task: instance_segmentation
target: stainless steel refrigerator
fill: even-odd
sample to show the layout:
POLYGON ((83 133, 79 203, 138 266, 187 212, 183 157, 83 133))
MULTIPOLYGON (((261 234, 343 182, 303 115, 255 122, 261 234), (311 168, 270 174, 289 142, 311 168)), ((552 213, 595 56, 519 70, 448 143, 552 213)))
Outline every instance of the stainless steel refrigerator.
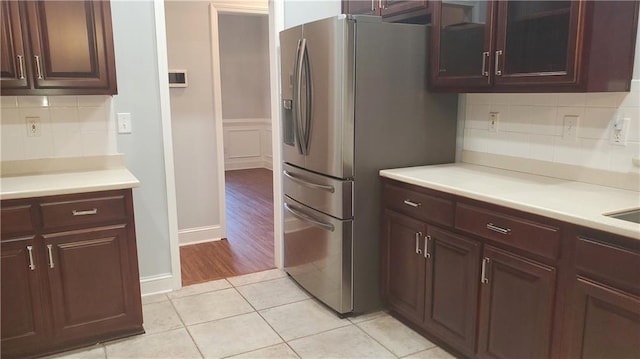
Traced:
POLYGON ((379 169, 453 162, 455 154, 457 95, 430 93, 427 88, 429 27, 420 25, 383 23, 379 17, 340 15, 284 30, 280 33, 283 155, 284 229, 284 268, 307 291, 339 313, 360 313, 376 309, 380 305, 379 284, 379 241, 381 222, 379 169))

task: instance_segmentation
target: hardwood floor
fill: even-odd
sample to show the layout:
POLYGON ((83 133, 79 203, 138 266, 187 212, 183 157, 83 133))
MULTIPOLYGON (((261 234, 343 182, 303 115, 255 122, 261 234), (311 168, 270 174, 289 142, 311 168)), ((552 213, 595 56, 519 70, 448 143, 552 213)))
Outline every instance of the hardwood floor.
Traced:
POLYGON ((184 246, 180 248, 183 286, 218 279, 274 268, 273 248, 273 196, 272 171, 265 169, 250 169, 244 170, 225 171, 226 185, 227 238, 220 241, 184 246))

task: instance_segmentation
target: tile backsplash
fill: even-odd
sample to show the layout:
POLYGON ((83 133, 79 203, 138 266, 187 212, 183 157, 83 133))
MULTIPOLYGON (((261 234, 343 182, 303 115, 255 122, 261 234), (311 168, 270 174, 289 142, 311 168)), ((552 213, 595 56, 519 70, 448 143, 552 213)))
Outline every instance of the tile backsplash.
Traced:
POLYGON ((463 150, 510 156, 624 173, 640 171, 632 164, 632 159, 640 156, 640 79, 633 79, 630 93, 560 93, 542 94, 538 93, 522 94, 467 94, 464 122, 463 150), (612 144, 613 124, 617 118, 629 118, 628 136, 626 146, 612 144), (563 137, 563 124, 565 116, 579 116, 576 137, 567 136, 563 137), (497 132, 490 131, 489 120, 489 112, 499 112, 497 132))
POLYGON ((112 113, 111 96, 26 96, 22 97, 8 96, 1 96, 0 101, 1 161, 70 157, 81 157, 117 154, 116 131, 115 121, 112 113), (40 136, 28 136, 26 117, 38 117, 40 122, 40 136))

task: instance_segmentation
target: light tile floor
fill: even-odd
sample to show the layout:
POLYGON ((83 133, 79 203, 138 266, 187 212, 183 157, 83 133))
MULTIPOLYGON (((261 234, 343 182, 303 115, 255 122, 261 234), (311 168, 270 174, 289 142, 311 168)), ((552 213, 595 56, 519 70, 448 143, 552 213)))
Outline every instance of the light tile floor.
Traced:
POLYGON ((386 313, 379 312, 343 319, 312 298, 282 271, 276 269, 189 286, 172 293, 143 297, 143 310, 145 334, 105 343, 75 351, 62 353, 54 358, 78 359, 155 358, 379 358, 449 359, 454 357, 410 329, 386 313))

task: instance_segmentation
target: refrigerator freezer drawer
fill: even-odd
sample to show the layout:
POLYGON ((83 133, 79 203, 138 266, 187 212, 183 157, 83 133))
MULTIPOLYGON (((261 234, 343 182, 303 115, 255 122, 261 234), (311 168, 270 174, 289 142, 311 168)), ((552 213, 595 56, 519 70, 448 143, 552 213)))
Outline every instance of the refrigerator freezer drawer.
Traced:
POLYGON ((352 288, 352 259, 351 255, 352 241, 352 220, 339 220, 305 206, 285 196, 284 200, 285 214, 284 253, 284 267, 291 277, 310 293, 318 299, 339 313, 347 313, 353 311, 352 288))
POLYGON ((292 166, 284 162, 283 167, 283 182, 284 194, 295 200, 319 211, 334 217, 342 219, 353 218, 352 201, 353 181, 347 180, 341 180, 321 175, 292 166))

